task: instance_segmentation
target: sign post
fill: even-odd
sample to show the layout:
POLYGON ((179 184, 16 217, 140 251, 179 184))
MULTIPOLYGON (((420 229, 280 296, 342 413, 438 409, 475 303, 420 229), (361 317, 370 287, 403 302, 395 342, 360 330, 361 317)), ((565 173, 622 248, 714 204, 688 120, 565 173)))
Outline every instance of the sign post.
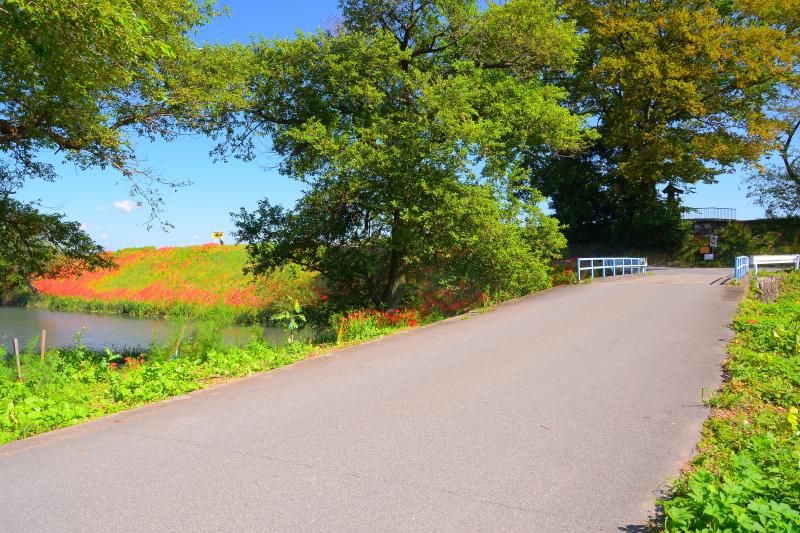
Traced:
POLYGON ((220 243, 220 245, 224 245, 224 239, 223 241, 224 236, 224 232, 213 232, 212 237, 214 239, 218 239, 220 243))

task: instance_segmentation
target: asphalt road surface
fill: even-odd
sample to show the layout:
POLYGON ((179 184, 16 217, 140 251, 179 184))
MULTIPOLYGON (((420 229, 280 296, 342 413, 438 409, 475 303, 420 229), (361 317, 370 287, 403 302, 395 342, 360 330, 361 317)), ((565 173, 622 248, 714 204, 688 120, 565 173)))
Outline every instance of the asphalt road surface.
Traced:
POLYGON ((721 382, 720 365, 740 289, 720 284, 731 269, 657 270, 653 273, 555 289, 505 304, 492 312, 443 322, 182 397, 0 447, 0 531, 500 531, 569 532, 642 531, 656 499, 691 454, 707 411, 701 398, 721 382))

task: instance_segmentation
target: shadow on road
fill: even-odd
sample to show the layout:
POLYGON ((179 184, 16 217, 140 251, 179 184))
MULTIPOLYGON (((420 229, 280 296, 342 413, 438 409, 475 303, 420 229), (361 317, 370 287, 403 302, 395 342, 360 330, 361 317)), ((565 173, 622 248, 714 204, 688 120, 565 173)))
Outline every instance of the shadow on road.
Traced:
MULTIPOLYGON (((663 530, 664 522, 663 506, 659 505, 655 509, 655 514, 650 516, 648 522, 645 524, 631 524, 618 527, 616 530, 627 533, 655 533, 663 530)), ((662 497, 664 496, 662 492, 662 497)))

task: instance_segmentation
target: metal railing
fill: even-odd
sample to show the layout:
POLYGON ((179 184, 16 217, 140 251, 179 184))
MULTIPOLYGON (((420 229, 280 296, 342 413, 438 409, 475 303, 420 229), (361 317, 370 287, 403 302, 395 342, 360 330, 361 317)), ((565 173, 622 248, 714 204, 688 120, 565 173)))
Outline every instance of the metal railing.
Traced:
POLYGON ((611 258, 595 257, 577 259, 577 273, 578 281, 583 280, 582 272, 587 271, 591 272, 591 278, 595 279, 595 271, 599 270, 602 271, 602 277, 636 273, 647 273, 647 262, 646 258, 615 257, 611 258))
POLYGON ((723 221, 728 220, 736 220, 736 209, 732 208, 720 208, 714 207, 692 208, 690 207, 685 209, 681 216, 682 219, 687 220, 719 220, 723 221))
POLYGON ((785 255, 758 255, 752 256, 751 260, 755 275, 758 275, 758 269, 759 265, 787 265, 785 264, 793 265, 796 272, 800 267, 800 254, 789 254, 785 255))
POLYGON ((734 277, 737 282, 743 278, 749 270, 749 265, 750 261, 748 256, 739 256, 735 258, 735 264, 734 271, 735 269, 734 277))

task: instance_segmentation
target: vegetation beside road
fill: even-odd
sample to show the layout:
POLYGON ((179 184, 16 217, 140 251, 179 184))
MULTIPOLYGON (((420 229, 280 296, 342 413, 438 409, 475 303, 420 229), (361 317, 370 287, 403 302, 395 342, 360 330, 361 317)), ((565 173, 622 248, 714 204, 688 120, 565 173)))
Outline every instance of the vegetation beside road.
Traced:
POLYGON ((40 362, 39 353, 27 353, 22 356, 23 379, 18 381, 13 358, 5 357, 0 365, 0 444, 50 430, 203 388, 217 381, 280 367, 304 358, 316 349, 311 344, 298 342, 277 347, 255 340, 246 346, 207 345, 201 341, 197 346, 182 348, 180 357, 172 358, 171 350, 155 346, 142 353, 119 354, 110 351, 94 352, 79 344, 73 349, 49 350, 40 362))
POLYGON ((698 251, 700 246, 709 246, 709 236, 687 235, 680 250, 673 260, 681 266, 716 266, 731 267, 736 256, 767 254, 786 254, 800 252, 800 218, 783 218, 730 222, 717 231, 719 245, 714 251, 715 257, 714 261, 704 261, 698 251))
POLYGON ((740 531, 787 532, 800 530, 800 427, 797 422, 800 403, 800 273, 785 276, 779 297, 771 304, 759 300, 754 283, 750 295, 742 303, 734 324, 736 336, 729 349, 730 356, 725 365, 729 378, 719 393, 710 400, 712 416, 705 425, 703 438, 698 446, 699 453, 692 461, 690 471, 674 485, 674 498, 663 502, 665 510, 665 530, 670 531, 740 531))
POLYGON ((164 345, 153 344, 145 350, 97 351, 83 346, 78 335, 74 348, 52 349, 40 358, 37 338, 31 339, 21 356, 22 379, 18 378, 15 357, 0 344, 0 444, 179 395, 203 388, 220 381, 252 374, 291 364, 316 352, 341 344, 347 344, 369 340, 435 320, 442 314, 432 313, 424 320, 414 311, 361 312, 335 316, 331 320, 332 329, 321 331, 313 340, 300 340, 277 346, 268 344, 255 331, 249 344, 238 346, 224 344, 221 328, 201 324, 179 345, 176 339, 164 345))

